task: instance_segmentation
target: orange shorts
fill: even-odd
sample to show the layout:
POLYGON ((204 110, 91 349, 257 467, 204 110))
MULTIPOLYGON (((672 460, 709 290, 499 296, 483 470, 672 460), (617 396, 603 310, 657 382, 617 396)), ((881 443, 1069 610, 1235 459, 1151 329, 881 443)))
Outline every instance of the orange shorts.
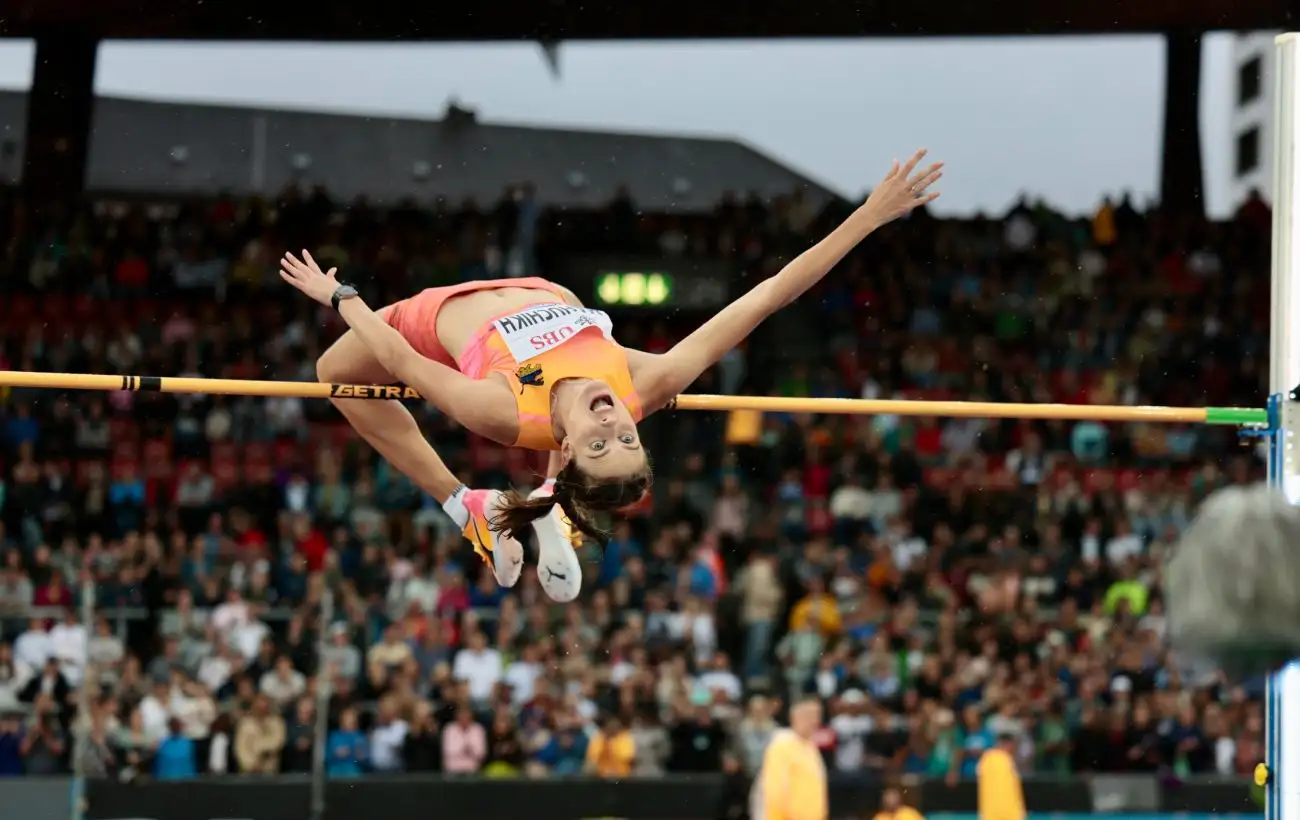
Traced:
POLYGON ((520 288, 546 290, 554 293, 561 302, 567 298, 557 285, 538 277, 471 281, 457 285, 426 289, 414 296, 385 307, 379 312, 391 326, 399 332, 416 351, 425 357, 459 370, 458 364, 445 348, 437 336, 436 325, 438 314, 444 304, 451 298, 476 291, 506 288, 520 288))

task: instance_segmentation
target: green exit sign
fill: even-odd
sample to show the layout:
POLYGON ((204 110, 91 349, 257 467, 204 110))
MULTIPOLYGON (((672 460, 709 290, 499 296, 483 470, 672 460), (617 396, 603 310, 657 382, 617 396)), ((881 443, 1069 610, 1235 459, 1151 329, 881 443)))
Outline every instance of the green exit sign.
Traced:
POLYGON ((669 275, 657 272, 605 272, 597 277, 595 292, 599 303, 606 306, 651 307, 670 305, 673 299, 673 278, 669 275))

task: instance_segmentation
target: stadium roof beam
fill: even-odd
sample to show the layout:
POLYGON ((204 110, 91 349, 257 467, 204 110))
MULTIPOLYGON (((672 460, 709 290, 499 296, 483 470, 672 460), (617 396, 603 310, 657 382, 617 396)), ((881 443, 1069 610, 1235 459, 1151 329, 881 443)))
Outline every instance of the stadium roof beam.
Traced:
POLYGON ((360 5, 349 0, 320 0, 304 15, 292 4, 265 3, 261 0, 173 0, 165 3, 155 0, 0 0, 0 34, 12 37, 39 37, 49 30, 76 26, 89 35, 105 38, 133 38, 387 41, 643 39, 683 38, 1027 35, 1226 30, 1277 29, 1294 26, 1300 9, 1300 0, 1033 0, 862 0, 850 3, 834 0, 716 0, 703 4, 690 0, 663 0, 615 3, 567 3, 560 0, 479 0, 473 3, 433 3, 414 6, 403 0, 378 0, 360 5))

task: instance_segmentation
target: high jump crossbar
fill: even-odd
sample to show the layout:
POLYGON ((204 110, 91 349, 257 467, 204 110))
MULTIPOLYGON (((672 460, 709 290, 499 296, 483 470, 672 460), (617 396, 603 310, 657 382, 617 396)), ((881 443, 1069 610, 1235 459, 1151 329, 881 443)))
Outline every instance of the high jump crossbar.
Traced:
MULTIPOLYGON (((1261 408, 1200 408, 1182 407, 1013 403, 960 401, 887 400, 704 395, 690 394, 678 396, 669 408, 680 410, 717 411, 745 410, 786 413, 1077 420, 1121 422, 1186 423, 1237 426, 1269 426, 1269 412, 1261 408)), ((419 392, 406 386, 356 385, 306 382, 0 371, 0 387, 67 390, 120 391, 326 399, 335 398, 386 400, 420 399, 419 392)))

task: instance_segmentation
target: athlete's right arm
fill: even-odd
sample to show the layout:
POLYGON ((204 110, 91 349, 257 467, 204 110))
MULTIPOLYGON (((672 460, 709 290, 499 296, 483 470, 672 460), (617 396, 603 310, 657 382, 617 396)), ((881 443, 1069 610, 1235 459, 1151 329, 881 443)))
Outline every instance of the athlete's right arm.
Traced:
POLYGON ((340 315, 386 370, 403 383, 417 390, 421 396, 471 431, 498 441, 514 441, 518 431, 509 428, 517 423, 508 391, 497 383, 471 379, 454 369, 420 355, 401 334, 357 297, 343 300, 339 304, 340 315), (509 407, 512 412, 508 414, 500 412, 502 407, 509 407))
MULTIPOLYGON (((517 439, 518 422, 511 399, 508 389, 501 384, 470 379, 452 368, 421 356, 400 333, 369 308, 360 297, 355 296, 338 301, 337 310, 359 339, 391 375, 420 392, 423 397, 471 431, 500 442, 512 443, 517 439)), ((320 304, 330 306, 339 287, 335 268, 323 272, 307 250, 300 259, 288 252, 281 261, 281 275, 284 280, 320 304)))

